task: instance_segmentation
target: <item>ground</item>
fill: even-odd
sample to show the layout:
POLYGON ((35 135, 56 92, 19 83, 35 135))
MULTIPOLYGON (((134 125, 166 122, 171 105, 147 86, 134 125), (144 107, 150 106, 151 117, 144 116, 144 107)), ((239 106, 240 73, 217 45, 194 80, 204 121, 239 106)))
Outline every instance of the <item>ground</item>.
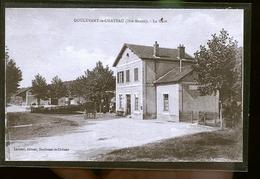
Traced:
POLYGON ((10 113, 7 121, 6 140, 6 159, 12 161, 98 161, 102 161, 102 156, 112 151, 120 149, 139 146, 177 137, 204 132, 210 132, 218 130, 218 128, 211 127, 188 123, 175 123, 167 121, 157 120, 142 120, 124 117, 118 117, 113 114, 98 114, 97 119, 84 119, 83 114, 68 114, 64 115, 54 114, 33 114, 29 112, 19 112, 21 113, 10 113), (18 114, 19 121, 17 119, 17 114, 18 114))

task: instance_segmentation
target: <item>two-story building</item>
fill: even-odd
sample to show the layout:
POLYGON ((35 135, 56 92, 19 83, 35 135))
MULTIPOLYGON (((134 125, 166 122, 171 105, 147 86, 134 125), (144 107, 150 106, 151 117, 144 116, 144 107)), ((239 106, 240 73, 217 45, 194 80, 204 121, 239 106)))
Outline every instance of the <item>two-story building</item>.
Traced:
POLYGON ((127 115, 131 115, 131 117, 141 119, 154 119, 158 118, 179 121, 179 113, 185 111, 194 111, 196 115, 201 110, 211 112, 218 112, 218 96, 213 96, 199 97, 196 83, 194 79, 195 75, 192 71, 191 66, 194 61, 192 57, 185 52, 185 48, 182 44, 175 49, 171 48, 161 48, 157 42, 152 46, 148 46, 129 44, 124 44, 112 66, 117 68, 116 101, 116 111, 123 111, 127 115))

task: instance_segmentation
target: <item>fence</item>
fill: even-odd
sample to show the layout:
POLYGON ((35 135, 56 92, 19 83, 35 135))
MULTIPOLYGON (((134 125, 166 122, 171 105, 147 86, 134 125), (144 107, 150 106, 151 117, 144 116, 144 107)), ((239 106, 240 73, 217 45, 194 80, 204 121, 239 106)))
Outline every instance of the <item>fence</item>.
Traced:
POLYGON ((193 111, 187 111, 183 112, 179 112, 179 116, 180 122, 186 122, 193 123, 197 122, 198 124, 212 126, 220 126, 220 122, 221 122, 219 118, 218 113, 214 112, 197 112, 197 113, 193 111))
POLYGON ((219 118, 218 113, 210 112, 200 112, 199 114, 199 118, 198 123, 202 125, 204 125, 218 127, 220 126, 221 122, 219 118))
POLYGON ((179 121, 182 122, 188 122, 193 123, 194 121, 194 115, 193 111, 187 111, 185 112, 179 112, 179 121))

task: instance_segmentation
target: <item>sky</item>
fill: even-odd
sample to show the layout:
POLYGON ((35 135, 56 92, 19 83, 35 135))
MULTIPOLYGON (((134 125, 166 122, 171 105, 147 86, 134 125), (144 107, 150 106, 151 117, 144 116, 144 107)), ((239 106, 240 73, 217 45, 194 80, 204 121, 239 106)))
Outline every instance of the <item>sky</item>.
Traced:
POLYGON ((93 69, 98 61, 102 61, 104 66, 108 65, 111 70, 116 71, 112 65, 121 49, 124 43, 152 46, 157 41, 160 47, 175 48, 180 44, 185 45, 185 51, 192 56, 199 49, 200 45, 205 45, 214 33, 219 34, 221 29, 227 30, 231 37, 238 41, 239 46, 243 46, 243 9, 94 9, 87 8, 83 9, 71 8, 62 9, 58 8, 7 8, 5 19, 5 43, 8 48, 8 52, 10 57, 22 71, 23 79, 20 83, 20 87, 26 87, 31 86, 32 81, 38 73, 46 79, 47 83, 51 83, 51 79, 57 75, 63 81, 75 80, 79 76, 84 75, 84 71, 93 69), (159 22, 163 18, 164 23, 159 22), (143 22, 135 22, 135 20, 141 21, 143 22))

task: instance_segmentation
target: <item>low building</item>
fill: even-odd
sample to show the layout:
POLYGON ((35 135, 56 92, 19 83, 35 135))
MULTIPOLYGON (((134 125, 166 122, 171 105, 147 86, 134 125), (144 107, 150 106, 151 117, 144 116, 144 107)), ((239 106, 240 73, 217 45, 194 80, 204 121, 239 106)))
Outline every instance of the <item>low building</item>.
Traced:
MULTIPOLYGON (((31 93, 32 87, 28 87, 26 88, 22 88, 17 90, 17 91, 11 98, 10 103, 16 105, 29 106, 34 105, 38 105, 37 99, 34 97, 36 96, 31 93)), ((62 106, 69 105, 73 105, 77 104, 82 103, 85 101, 83 98, 79 98, 74 96, 70 96, 68 97, 62 97, 58 99, 55 98, 53 99, 50 98, 46 100, 40 100, 40 105, 57 105, 62 106)))
POLYGON ((177 122, 181 119, 180 115, 187 117, 189 114, 188 118, 192 118, 194 120, 198 120, 200 112, 207 113, 212 113, 217 115, 219 108, 219 98, 218 94, 215 96, 199 96, 198 86, 195 80, 196 74, 192 71, 191 66, 187 66, 183 67, 176 67, 171 70, 153 83, 156 85, 157 93, 157 118, 162 119, 169 120, 177 122))
MULTIPOLYGON (((17 91, 11 98, 11 99, 10 103, 12 104, 26 106, 35 105, 37 104, 37 100, 31 92, 31 87, 26 87, 28 88, 22 88, 18 90, 17 91)), ((48 103, 48 101, 45 101, 41 100, 41 104, 43 104, 47 105, 48 103)))

